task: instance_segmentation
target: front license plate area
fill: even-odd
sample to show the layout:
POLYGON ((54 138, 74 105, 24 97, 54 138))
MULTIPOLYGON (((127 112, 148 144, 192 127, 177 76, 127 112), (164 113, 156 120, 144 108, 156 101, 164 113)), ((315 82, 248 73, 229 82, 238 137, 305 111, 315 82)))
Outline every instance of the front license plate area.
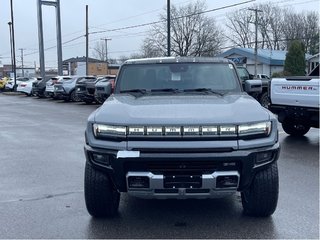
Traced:
POLYGON ((164 178, 164 188, 201 188, 202 186, 202 179, 200 175, 165 175, 164 178))

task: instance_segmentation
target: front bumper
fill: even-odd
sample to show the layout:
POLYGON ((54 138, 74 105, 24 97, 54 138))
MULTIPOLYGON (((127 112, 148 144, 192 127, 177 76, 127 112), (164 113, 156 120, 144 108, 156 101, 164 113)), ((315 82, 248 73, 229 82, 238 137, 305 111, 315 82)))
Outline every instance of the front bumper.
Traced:
POLYGON ((95 98, 102 100, 100 101, 105 101, 110 95, 107 94, 103 92, 100 92, 96 91, 95 94, 95 98))
POLYGON ((86 92, 88 91, 78 91, 77 90, 76 95, 80 100, 81 101, 85 101, 83 102, 90 101, 95 101, 95 99, 94 95, 91 95, 86 92))
POLYGON ((279 156, 280 149, 279 142, 274 145, 269 147, 241 150, 226 152, 199 152, 193 151, 173 153, 155 152, 140 152, 138 157, 123 157, 118 154, 122 151, 107 149, 93 148, 86 144, 84 148, 87 161, 96 169, 106 173, 110 178, 117 189, 122 192, 127 192, 133 195, 145 198, 211 198, 224 196, 247 188, 250 184, 256 172, 266 167, 277 160, 279 156), (237 176, 237 184, 230 188, 226 187, 220 188, 216 186, 217 178, 220 174, 228 176, 237 176), (148 177, 148 185, 137 189, 129 185, 129 176, 139 177, 144 176, 148 177), (189 181, 180 180, 173 184, 165 185, 165 179, 179 178, 183 179, 190 176, 199 178, 195 185, 189 184, 189 181), (258 156, 269 153, 268 157, 265 161, 257 162, 258 156))
POLYGON ((43 96, 45 91, 45 87, 32 87, 32 91, 35 95, 39 96, 43 96))
POLYGON ((59 91, 55 90, 54 92, 54 96, 58 99, 67 99, 65 100, 69 99, 69 94, 68 94, 63 90, 57 90, 59 91))

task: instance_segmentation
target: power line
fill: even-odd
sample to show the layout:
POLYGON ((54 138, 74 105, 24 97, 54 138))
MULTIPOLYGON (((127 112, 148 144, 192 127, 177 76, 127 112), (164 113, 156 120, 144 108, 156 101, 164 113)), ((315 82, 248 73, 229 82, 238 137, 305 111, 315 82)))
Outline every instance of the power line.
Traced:
MULTIPOLYGON (((171 19, 171 20, 175 20, 189 17, 206 13, 212 12, 229 8, 245 4, 256 1, 257 0, 250 0, 243 2, 229 5, 221 7, 203 11, 195 13, 177 17, 171 19)), ((158 20, 160 21, 156 21, 140 24, 134 25, 118 28, 111 29, 107 30, 97 31, 92 32, 89 34, 96 34, 100 33, 111 32, 121 30, 123 30, 137 28, 152 25, 165 22, 168 20, 158 20)))

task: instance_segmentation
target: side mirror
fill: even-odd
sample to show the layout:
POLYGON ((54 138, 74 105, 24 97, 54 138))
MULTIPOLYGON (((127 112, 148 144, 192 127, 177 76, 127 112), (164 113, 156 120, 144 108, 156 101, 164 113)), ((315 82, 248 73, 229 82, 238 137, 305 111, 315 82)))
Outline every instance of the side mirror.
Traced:
POLYGON ((244 90, 248 93, 261 93, 262 91, 262 81, 260 80, 246 80, 244 86, 244 90))
POLYGON ((254 79, 254 75, 253 74, 249 74, 249 79, 254 79))
POLYGON ((112 94, 112 84, 109 82, 108 82, 106 87, 105 88, 105 93, 108 97, 109 96, 112 94))

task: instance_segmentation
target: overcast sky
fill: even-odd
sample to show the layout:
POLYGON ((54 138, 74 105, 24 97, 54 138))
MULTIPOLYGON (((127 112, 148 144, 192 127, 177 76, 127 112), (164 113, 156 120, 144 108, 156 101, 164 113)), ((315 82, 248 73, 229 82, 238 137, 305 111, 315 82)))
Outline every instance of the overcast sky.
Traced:
MULTIPOLYGON (((89 5, 89 32, 107 30, 151 22, 158 20, 159 13, 164 12, 167 0, 61 0, 62 43, 79 37, 79 39, 63 45, 63 59, 85 55, 85 39, 83 36, 85 33, 85 5, 89 5)), ((24 61, 26 66, 34 66, 34 62, 39 66, 38 43, 37 18, 37 0, 13 0, 14 8, 14 15, 16 48, 17 66, 21 65, 19 48, 23 48, 25 56, 24 61)), ((107 37, 112 39, 108 44, 108 53, 110 58, 117 58, 122 55, 129 55, 133 53, 139 52, 142 41, 151 27, 146 26, 144 27, 115 31, 111 31, 98 34, 90 34, 90 47, 92 48, 96 42, 103 38, 107 37)), ((0 0, 0 61, 4 64, 10 64, 10 43, 8 22, 10 21, 10 0, 0 0)), ((43 5, 44 36, 45 48, 53 47, 56 45, 55 26, 55 8, 43 5)), ((297 12, 309 10, 319 11, 319 0, 271 0, 283 8, 290 7, 297 12)), ((211 17, 215 17, 219 25, 223 28, 226 13, 234 10, 252 5, 252 3, 248 3, 240 6, 212 12, 206 14, 211 17)), ((208 9, 212 9, 248 1, 249 0, 206 0, 208 9)), ((56 47, 45 51, 46 67, 56 67, 56 47)), ((171 4, 182 6, 197 0, 171 0, 171 4)), ((255 3, 268 2, 263 0, 256 0, 255 3)))

